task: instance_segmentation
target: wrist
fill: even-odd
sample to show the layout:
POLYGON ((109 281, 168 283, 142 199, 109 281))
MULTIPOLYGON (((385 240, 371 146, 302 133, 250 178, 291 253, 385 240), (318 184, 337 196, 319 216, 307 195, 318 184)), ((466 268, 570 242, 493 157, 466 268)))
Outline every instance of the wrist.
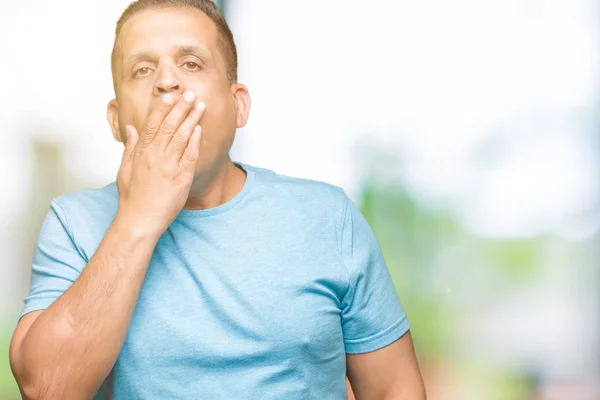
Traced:
POLYGON ((119 210, 116 215, 111 226, 115 230, 120 234, 130 238, 135 241, 144 241, 157 242, 163 232, 159 227, 153 226, 146 221, 144 219, 126 212, 119 210))

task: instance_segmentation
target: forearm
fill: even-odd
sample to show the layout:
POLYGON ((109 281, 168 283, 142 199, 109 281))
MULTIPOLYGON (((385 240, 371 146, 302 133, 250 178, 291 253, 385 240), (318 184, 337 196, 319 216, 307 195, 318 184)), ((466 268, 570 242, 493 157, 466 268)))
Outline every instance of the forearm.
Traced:
POLYGON ((125 338, 127 331, 157 238, 134 232, 126 220, 117 217, 108 230, 98 249, 78 278, 67 291, 40 315, 30 328, 19 347, 20 373, 20 387, 39 399, 70 398, 91 398, 109 373, 117 358, 125 338))

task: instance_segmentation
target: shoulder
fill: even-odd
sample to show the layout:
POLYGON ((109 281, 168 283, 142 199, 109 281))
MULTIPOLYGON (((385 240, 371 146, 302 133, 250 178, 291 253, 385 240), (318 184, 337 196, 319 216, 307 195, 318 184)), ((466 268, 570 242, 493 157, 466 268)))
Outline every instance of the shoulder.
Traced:
POLYGON ((321 181, 284 175, 265 168, 251 167, 257 180, 258 192, 261 197, 261 202, 268 206, 271 211, 281 210, 292 214, 296 213, 304 218, 313 218, 321 221, 328 220, 333 220, 339 223, 342 219, 348 204, 351 200, 343 188, 336 185, 321 181))
POLYGON ((73 241, 82 253, 92 254, 115 217, 118 206, 118 191, 114 182, 102 188, 82 190, 70 192, 52 199, 51 208, 73 241))
POLYGON ((345 207, 348 200, 348 196, 342 187, 325 182, 311 179, 297 177, 281 174, 269 169, 247 166, 252 169, 256 176, 260 186, 271 196, 279 200, 292 202, 298 204, 303 204, 321 209, 345 207))
POLYGON ((58 212, 64 214, 67 218, 71 217, 75 218, 87 215, 99 217, 114 213, 118 204, 118 193, 115 181, 101 188, 80 190, 67 193, 52 199, 52 206, 58 208, 58 212))

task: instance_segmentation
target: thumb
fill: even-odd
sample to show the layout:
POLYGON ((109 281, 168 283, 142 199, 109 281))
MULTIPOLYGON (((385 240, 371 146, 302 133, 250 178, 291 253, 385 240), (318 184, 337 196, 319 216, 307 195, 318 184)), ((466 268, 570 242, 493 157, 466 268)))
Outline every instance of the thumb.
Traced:
POLYGON ((126 125, 126 139, 124 153, 124 160, 130 157, 139 139, 139 135, 135 127, 131 125, 126 125))

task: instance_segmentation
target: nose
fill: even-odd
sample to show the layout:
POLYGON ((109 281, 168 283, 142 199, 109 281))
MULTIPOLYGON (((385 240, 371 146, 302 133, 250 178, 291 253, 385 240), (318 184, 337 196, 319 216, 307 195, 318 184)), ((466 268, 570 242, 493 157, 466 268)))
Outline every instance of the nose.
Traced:
POLYGON ((159 96, 165 93, 177 93, 182 94, 184 90, 183 84, 179 76, 176 68, 169 65, 163 65, 159 67, 159 68, 154 88, 154 95, 158 97, 159 96))

